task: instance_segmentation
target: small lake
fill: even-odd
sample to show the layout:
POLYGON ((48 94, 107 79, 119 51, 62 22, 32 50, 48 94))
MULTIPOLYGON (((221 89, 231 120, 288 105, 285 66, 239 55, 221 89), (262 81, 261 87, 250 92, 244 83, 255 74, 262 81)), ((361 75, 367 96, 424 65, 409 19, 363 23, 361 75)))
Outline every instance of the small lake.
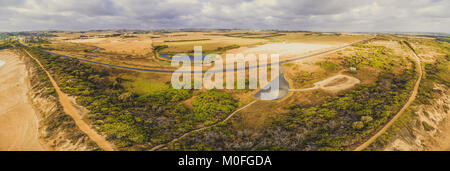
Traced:
POLYGON ((287 95, 289 91, 289 82, 285 79, 284 74, 281 67, 280 68, 280 74, 274 79, 269 83, 266 85, 259 91, 253 96, 261 100, 277 100, 281 99, 287 95), (275 88, 278 83, 278 89, 272 89, 271 87, 275 86, 275 88))

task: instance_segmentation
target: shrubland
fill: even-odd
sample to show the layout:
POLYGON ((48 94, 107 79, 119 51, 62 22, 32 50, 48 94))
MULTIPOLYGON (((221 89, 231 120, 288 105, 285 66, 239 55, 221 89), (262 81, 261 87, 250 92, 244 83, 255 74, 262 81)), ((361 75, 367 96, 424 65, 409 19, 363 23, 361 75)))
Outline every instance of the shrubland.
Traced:
POLYGON ((86 108, 89 112, 88 118, 90 122, 98 127, 100 131, 106 133, 108 139, 112 141, 121 148, 130 150, 135 149, 147 149, 170 140, 190 130, 216 122, 222 119, 235 110, 236 106, 236 102, 230 95, 214 90, 203 92, 193 99, 193 110, 187 108, 183 102, 193 97, 193 90, 185 89, 176 90, 171 88, 168 88, 144 94, 137 94, 122 86, 123 79, 118 76, 122 71, 119 70, 86 64, 72 58, 67 58, 43 53, 39 48, 26 48, 38 59, 57 81, 62 91, 76 98, 76 102, 86 108))
MULTIPOLYGON (((342 92, 335 96, 331 96, 319 104, 304 105, 300 104, 290 104, 285 106, 287 112, 278 116, 267 123, 263 129, 254 130, 239 124, 239 117, 213 128, 194 133, 177 142, 169 144, 169 150, 301 150, 351 150, 372 135, 387 123, 400 109, 408 99, 417 77, 416 66, 410 59, 411 67, 400 67, 396 61, 408 62, 408 60, 394 55, 390 49, 384 47, 364 44, 356 44, 356 55, 345 57, 341 63, 322 62, 318 63, 324 70, 332 72, 339 67, 369 68, 378 71, 374 85, 360 85, 355 89, 342 92), (396 65, 399 72, 392 72, 396 65)), ((304 84, 310 84, 314 82, 314 74, 305 72, 301 79, 304 84)))

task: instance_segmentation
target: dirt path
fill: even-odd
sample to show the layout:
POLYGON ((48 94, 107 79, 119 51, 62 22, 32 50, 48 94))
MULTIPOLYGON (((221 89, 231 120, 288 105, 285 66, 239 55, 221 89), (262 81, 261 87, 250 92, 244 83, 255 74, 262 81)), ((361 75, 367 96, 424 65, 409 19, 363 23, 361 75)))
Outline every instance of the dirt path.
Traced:
POLYGON ((228 117, 221 121, 209 126, 205 127, 204 127, 190 131, 185 133, 179 137, 174 139, 167 143, 156 146, 151 149, 150 150, 150 151, 154 151, 160 149, 164 147, 168 144, 175 142, 193 133, 197 132, 210 128, 214 127, 221 123, 225 123, 227 121, 237 113, 242 110, 250 106, 256 102, 258 101, 256 99, 248 104, 238 109, 229 115, 228 117))
POLYGON ((409 49, 413 51, 412 52, 419 72, 419 76, 416 82, 412 92, 411 95, 408 100, 398 113, 388 122, 385 126, 369 139, 365 142, 353 150, 355 151, 359 151, 363 150, 369 146, 372 143, 380 136, 387 131, 387 129, 391 127, 394 123, 401 115, 410 105, 415 99, 417 95, 419 87, 422 77, 422 68, 420 59, 414 51, 413 49, 409 49))
POLYGON ((336 92, 350 88, 359 83, 360 83, 360 80, 354 77, 349 76, 341 74, 340 74, 333 76, 318 82, 314 83, 314 87, 302 89, 290 89, 288 90, 293 92, 304 91, 308 91, 318 89, 326 90, 327 91, 336 92))
POLYGON ((32 106, 32 104, 29 98, 30 85, 26 77, 28 77, 25 64, 20 60, 19 56, 8 50, 2 50, 0 53, 0 110, 0 151, 35 151, 50 150, 45 145, 41 144, 41 140, 39 138, 39 120, 32 106))
POLYGON ((113 145, 107 141, 94 130, 84 121, 82 120, 80 111, 76 109, 76 107, 72 104, 70 99, 66 94, 62 92, 56 82, 50 74, 37 59, 32 56, 29 52, 25 50, 26 53, 39 64, 39 65, 46 73, 51 82, 55 89, 58 95, 59 99, 60 102, 63 107, 65 113, 69 114, 74 120, 79 129, 88 135, 92 141, 93 141, 101 148, 106 151, 114 151, 113 145))

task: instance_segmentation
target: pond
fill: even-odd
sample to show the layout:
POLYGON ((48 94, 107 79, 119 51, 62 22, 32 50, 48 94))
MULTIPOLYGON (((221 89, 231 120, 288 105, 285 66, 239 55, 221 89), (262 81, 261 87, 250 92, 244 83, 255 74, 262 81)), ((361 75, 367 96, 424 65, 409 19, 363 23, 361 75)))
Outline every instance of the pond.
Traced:
POLYGON ((284 74, 284 73, 280 67, 280 71, 281 71, 278 76, 269 83, 266 85, 259 91, 253 96, 261 100, 277 100, 281 99, 287 95, 289 91, 289 82, 285 79, 284 74), (274 89, 270 88, 272 87, 278 84, 278 89, 274 89))

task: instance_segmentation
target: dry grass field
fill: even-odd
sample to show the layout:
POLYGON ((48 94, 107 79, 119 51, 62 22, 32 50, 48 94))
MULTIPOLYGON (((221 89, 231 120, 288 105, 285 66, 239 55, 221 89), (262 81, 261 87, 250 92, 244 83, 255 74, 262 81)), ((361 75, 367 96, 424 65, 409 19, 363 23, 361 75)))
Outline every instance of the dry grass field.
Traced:
MULTIPOLYGON (((211 53, 222 53, 225 60, 225 53, 241 53, 246 54, 253 53, 257 54, 264 53, 271 54, 275 53, 280 54, 281 60, 315 53, 365 39, 370 36, 361 34, 353 35, 345 34, 302 32, 247 31, 243 30, 234 30, 230 31, 204 31, 200 32, 166 31, 160 31, 140 33, 107 31, 95 32, 73 33, 67 32, 53 33, 58 37, 53 37, 50 44, 42 45, 50 51, 57 53, 110 64, 133 67, 163 69, 175 69, 170 66, 170 61, 153 56, 156 54, 185 53, 191 54, 194 46, 202 46, 204 54, 211 53), (166 46, 155 53, 153 47, 166 46), (233 48, 225 49, 233 45, 233 48)), ((313 83, 334 75, 345 68, 339 67, 331 70, 323 67, 318 63, 323 62, 340 63, 342 56, 352 55, 354 46, 343 50, 285 64, 283 68, 286 72, 286 77, 291 84, 291 88, 299 88, 312 87, 313 83), (303 77, 311 77, 305 81, 303 77)), ((169 88, 170 74, 137 72, 124 72, 118 76, 123 79, 122 85, 131 91, 141 95, 169 88)), ((240 107, 255 99, 251 96, 259 90, 223 90, 239 100, 240 107)), ((369 82, 357 74, 353 74, 364 83, 369 82)))
POLYGON ((152 68, 175 69, 170 67, 170 60, 159 57, 159 54, 167 54, 186 53, 192 56, 194 46, 202 46, 203 55, 214 53, 222 54, 231 53, 268 53, 270 54, 277 53, 281 55, 282 59, 304 55, 366 39, 367 35, 357 35, 326 33, 300 32, 249 31, 241 30, 234 30, 230 31, 210 31, 194 32, 172 31, 134 32, 101 31, 85 32, 65 32, 51 33, 56 36, 50 39, 51 44, 43 44, 42 46, 52 52, 65 55, 111 64, 135 67, 152 68))

